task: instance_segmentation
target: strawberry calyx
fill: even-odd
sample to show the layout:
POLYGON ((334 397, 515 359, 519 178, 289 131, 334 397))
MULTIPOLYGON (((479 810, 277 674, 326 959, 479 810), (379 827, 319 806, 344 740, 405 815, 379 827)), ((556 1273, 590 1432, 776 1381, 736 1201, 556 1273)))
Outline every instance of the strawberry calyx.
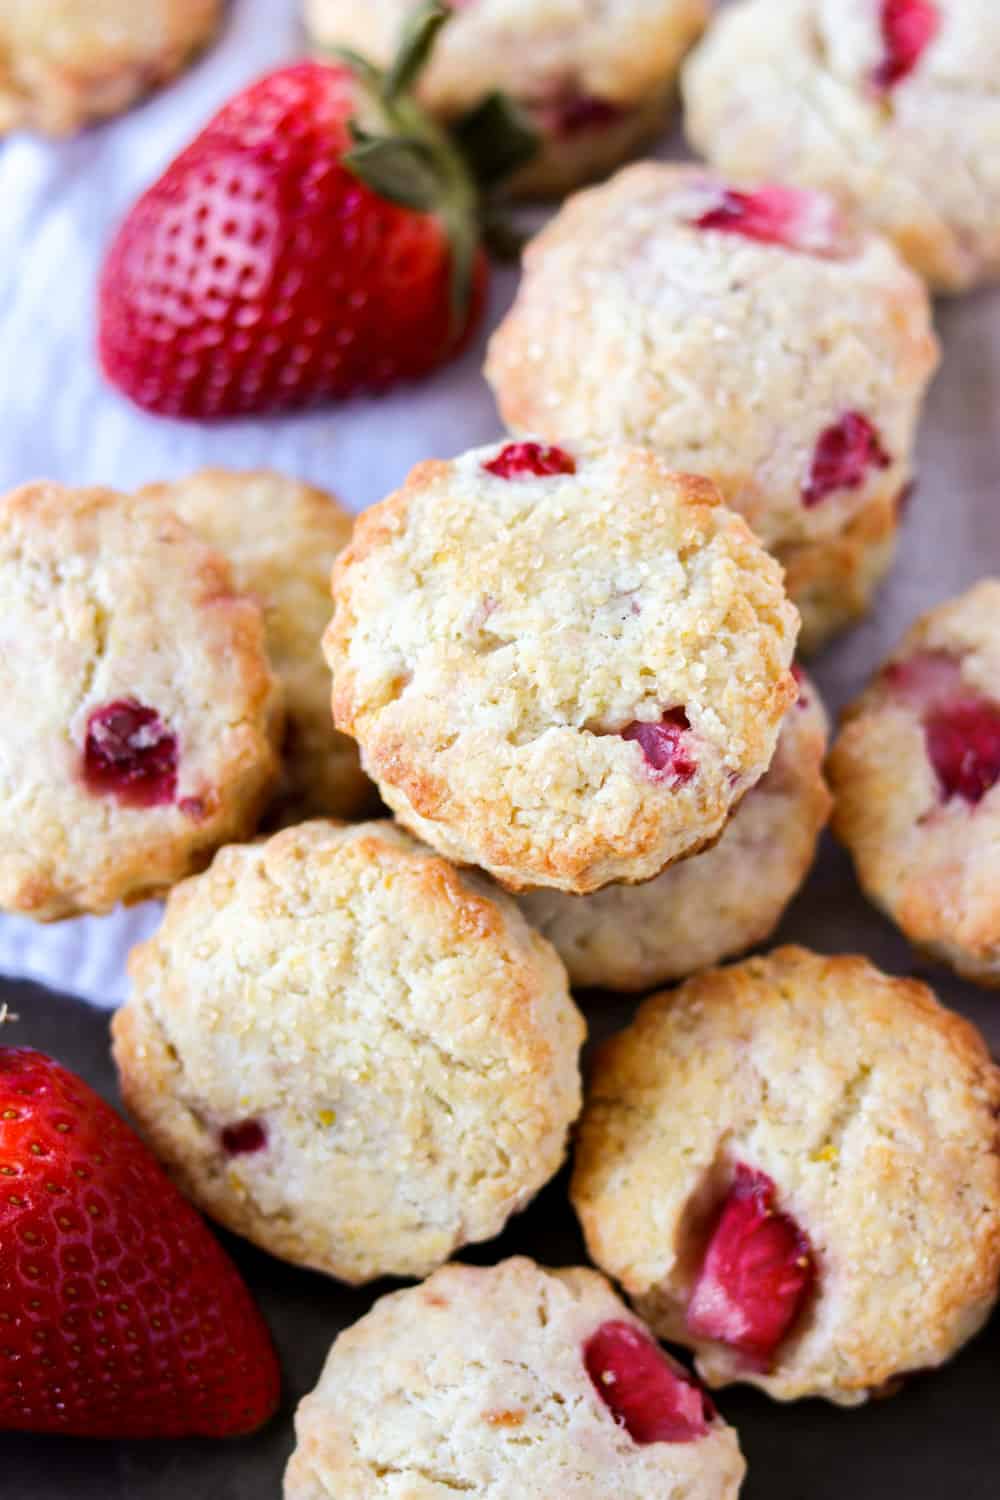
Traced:
POLYGON ((451 311, 455 330, 464 328, 473 292, 475 264, 487 216, 485 194, 536 153, 540 140, 516 106, 502 94, 491 94, 450 132, 431 117, 415 97, 414 88, 432 52, 438 33, 453 15, 452 7, 437 0, 428 0, 413 12, 404 30, 398 52, 388 68, 380 69, 351 49, 333 48, 333 54, 354 76, 367 106, 365 123, 355 116, 348 124, 354 147, 343 155, 343 164, 374 192, 398 206, 437 217, 447 233, 452 258, 451 311))

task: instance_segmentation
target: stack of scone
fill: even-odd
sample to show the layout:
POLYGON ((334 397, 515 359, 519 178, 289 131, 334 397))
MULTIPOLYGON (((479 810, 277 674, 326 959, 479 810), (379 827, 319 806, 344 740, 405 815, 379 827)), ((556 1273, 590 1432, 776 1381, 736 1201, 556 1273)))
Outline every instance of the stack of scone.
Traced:
MULTIPOLYGON (((509 436, 448 461, 427 461, 353 525, 328 494, 275 474, 208 471, 131 495, 34 483, 0 506, 0 571, 8 623, 0 685, 10 710, 0 755, 0 908, 46 922, 163 895, 163 926, 130 957, 131 998, 113 1022, 124 1099, 159 1156, 201 1210, 272 1254, 354 1284, 410 1277, 336 1340, 317 1388, 300 1406, 286 1500, 434 1500, 458 1492, 488 1500, 736 1500, 745 1469, 737 1438, 704 1390, 747 1381, 781 1402, 814 1396, 850 1408, 944 1363, 987 1322, 1000 1290, 1000 1073, 979 1033, 916 981, 787 945, 757 957, 805 880, 827 821, 852 854, 862 887, 914 943, 978 984, 1000 985, 1000 580, 987 580, 919 620, 846 714, 829 758, 827 713, 797 660, 863 616, 890 565, 911 485, 920 408, 938 360, 929 293, 990 280, 1000 268, 996 19, 979 0, 737 0, 712 27, 683 74, 690 134, 712 166, 640 163, 573 197, 527 249, 518 298, 491 340, 485 369, 509 436), (446 1263, 465 1247, 492 1240, 559 1173, 574 1143, 571 1197, 594 1269, 548 1270, 521 1256, 487 1267, 446 1263), (597 1054, 585 1089, 577 989, 643 993, 665 984, 597 1054), (972 81, 978 88, 961 132, 949 102, 972 81), (659 1346, 689 1350, 697 1376, 659 1346)), ((453 124, 502 84, 532 119, 543 148, 514 191, 549 195, 616 167, 661 121, 683 58, 708 21, 705 0, 626 0, 616 4, 458 2, 422 89, 433 114, 453 124)), ((0 106, 57 128, 112 106, 22 47, 19 78, 0 84, 0 106)), ((306 0, 314 40, 391 57, 409 6, 306 0)), ((176 45, 184 53, 210 29, 217 7, 196 4, 176 45)))

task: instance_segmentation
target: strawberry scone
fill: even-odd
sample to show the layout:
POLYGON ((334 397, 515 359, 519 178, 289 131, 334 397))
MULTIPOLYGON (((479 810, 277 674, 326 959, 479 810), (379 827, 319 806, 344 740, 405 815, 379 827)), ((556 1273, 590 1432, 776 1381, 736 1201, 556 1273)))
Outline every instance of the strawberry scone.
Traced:
POLYGON ((1000 987, 1000 580, 990 579, 931 611, 915 624, 860 698, 846 710, 844 726, 831 754, 829 768, 836 799, 833 829, 852 853, 863 889, 914 942, 977 983, 1000 987))
POLYGON ((282 782, 268 815, 269 822, 294 822, 320 815, 347 818, 359 813, 374 800, 371 784, 361 770, 354 741, 334 729, 330 707, 330 677, 320 642, 329 617, 330 577, 336 556, 350 538, 353 519, 327 492, 271 471, 241 472, 208 468, 179 481, 146 488, 142 496, 164 505, 230 561, 237 588, 257 600, 263 611, 268 655, 283 687, 286 709, 282 782))
POLYGON ((424 1285, 383 1296, 363 1319, 337 1336, 316 1389, 301 1402, 296 1417, 297 1446, 285 1475, 284 1500, 415 1500, 463 1492, 482 1500, 608 1500, 736 1500, 745 1471, 737 1436, 687 1371, 665 1353, 599 1274, 585 1269, 550 1271, 520 1256, 489 1268, 455 1264, 441 1268, 424 1285))
POLYGON ((282 831, 267 842, 222 850, 208 871, 174 889, 159 933, 131 954, 131 999, 114 1020, 115 1053, 127 1105, 184 1189, 204 1211, 274 1254, 357 1284, 385 1275, 425 1276, 464 1244, 491 1238, 558 1171, 581 1100, 578 1055, 585 1027, 569 996, 566 975, 552 947, 531 929, 513 903, 478 877, 461 875, 388 822, 347 825, 317 821, 282 831))
POLYGON ((813 862, 818 838, 829 816, 831 801, 822 771, 827 744, 827 717, 813 683, 799 673, 799 697, 787 712, 770 769, 739 805, 717 843, 706 852, 673 865, 652 880, 636 886, 612 885, 586 897, 549 890, 526 891, 519 899, 523 912, 558 949, 574 985, 635 992, 675 980, 741 953, 770 937, 813 862))
POLYGON ((906 1374, 938 1367, 983 1325, 996 1299, 1000 1274, 1000 1073, 975 1027, 939 1005, 926 985, 886 976, 861 957, 822 957, 799 948, 786 948, 693 978, 678 990, 649 998, 630 1027, 600 1050, 582 1123, 572 1192, 591 1254, 600 1267, 620 1282, 657 1335, 695 1350, 698 1371, 712 1387, 748 1381, 781 1401, 814 1395, 848 1407, 891 1389, 906 1374))
MULTIPOLYGON (((680 62, 701 33, 709 16, 709 0, 500 0, 456 0, 419 89, 422 100, 437 116, 449 122, 461 121, 499 89, 516 102, 539 137, 538 153, 510 184, 515 193, 534 196, 558 195, 619 165, 659 132, 674 98, 680 62)), ((319 47, 347 46, 382 65, 392 57, 414 8, 411 0, 305 0, 305 22, 319 47)))
POLYGON ((773 0, 745 0, 726 8, 684 73, 687 130, 694 146, 724 173, 777 176, 790 183, 831 192, 895 242, 906 259, 938 290, 956 292, 1000 276, 1000 27, 997 0, 773 0))
POLYGON ((799 619, 784 595, 780 569, 707 481, 674 473, 656 454, 634 448, 588 451, 528 443, 497 445, 415 468, 400 491, 362 515, 334 573, 335 614, 324 641, 334 678, 334 716, 339 727, 359 739, 364 766, 404 825, 454 861, 480 865, 513 890, 537 885, 584 894, 616 880, 641 881, 712 841, 771 762, 784 713, 798 692, 791 665, 799 619))
POLYGON ((237 591, 227 562, 170 513, 106 489, 73 489, 37 482, 0 499, 0 588, 4 602, 0 698, 8 706, 0 736, 0 908, 48 921, 153 896, 206 864, 219 844, 251 836, 277 782, 282 718, 280 685, 269 668, 260 608, 237 591))
POLYGON ((70 134, 92 121, 120 113, 145 94, 178 73, 213 36, 221 20, 224 0, 41 0, 5 0, 0 9, 0 134, 26 126, 53 135, 70 134))
POLYGON ((803 649, 812 650, 862 612, 891 560, 901 504, 912 478, 913 445, 922 396, 939 359, 926 289, 882 237, 853 228, 826 197, 773 185, 733 185, 701 167, 643 163, 572 199, 526 250, 524 278, 512 310, 491 341, 486 370, 508 428, 554 441, 642 442, 676 468, 708 475, 784 565, 789 593, 803 615, 803 649))

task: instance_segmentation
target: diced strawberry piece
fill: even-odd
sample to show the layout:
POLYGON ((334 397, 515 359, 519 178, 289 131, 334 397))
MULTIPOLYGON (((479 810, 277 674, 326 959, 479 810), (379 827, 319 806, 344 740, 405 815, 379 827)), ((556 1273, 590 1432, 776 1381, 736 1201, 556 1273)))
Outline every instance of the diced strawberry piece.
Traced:
POLYGON ((88 790, 95 795, 113 795, 123 806, 148 807, 173 802, 176 792, 179 754, 177 736, 165 726, 156 710, 143 705, 133 698, 112 701, 92 711, 88 718, 83 760, 83 774, 88 790))
POLYGON ((891 458, 884 448, 877 430, 868 418, 860 412, 850 411, 821 433, 815 447, 809 476, 802 490, 802 503, 809 509, 836 491, 858 489, 864 482, 872 468, 883 470, 891 465, 891 458))
POLYGON ((641 1329, 623 1320, 604 1322, 590 1338, 584 1348, 584 1364, 597 1393, 637 1444, 692 1442, 707 1435, 716 1410, 702 1388, 641 1329))
POLYGON ((639 744, 648 767, 655 780, 669 783, 675 787, 683 786, 696 774, 697 766, 689 738, 690 724, 683 708, 675 708, 666 712, 659 723, 635 721, 622 731, 622 738, 639 744))
POLYGON ((608 128, 621 122, 625 117, 627 112, 621 105, 600 97, 583 94, 571 93, 536 108, 534 112, 546 133, 564 138, 608 128))
POLYGON ((740 1352, 756 1365, 766 1368, 803 1309, 816 1277, 815 1259, 808 1238, 792 1217, 775 1210, 776 1188, 768 1175, 741 1164, 711 1234, 702 1266, 686 1313, 687 1328, 696 1337, 719 1341, 740 1352))
POLYGON ((777 185, 768 185, 750 192, 727 188, 721 190, 717 201, 694 220, 695 227, 738 235, 766 244, 776 245, 799 252, 825 256, 837 255, 842 248, 843 232, 839 216, 833 201, 824 194, 777 185))
POLYGON ((889 91, 913 72, 927 48, 938 35, 941 25, 941 15, 938 5, 932 0, 882 0, 881 15, 881 29, 885 55, 874 72, 874 82, 879 89, 889 91))
POLYGON ((1000 705, 981 696, 963 680, 961 662, 944 651, 919 652, 902 661, 889 663, 881 677, 894 698, 918 714, 924 727, 927 755, 935 772, 944 801, 958 797, 975 807, 1000 779, 1000 705))
POLYGON ((221 1139, 224 1150, 229 1155, 242 1155, 255 1153, 265 1148, 267 1144, 267 1137, 265 1129, 257 1120, 249 1119, 224 1128, 221 1133, 221 1139))
POLYGON ((937 776, 941 792, 946 800, 958 797, 974 807, 1000 781, 1000 705, 984 700, 960 703, 934 713, 925 724, 925 735, 928 755, 937 776))
POLYGON ((558 447, 540 444, 536 442, 519 442, 507 444, 496 457, 483 465, 484 469, 497 477, 508 479, 573 474, 577 471, 573 457, 558 447))

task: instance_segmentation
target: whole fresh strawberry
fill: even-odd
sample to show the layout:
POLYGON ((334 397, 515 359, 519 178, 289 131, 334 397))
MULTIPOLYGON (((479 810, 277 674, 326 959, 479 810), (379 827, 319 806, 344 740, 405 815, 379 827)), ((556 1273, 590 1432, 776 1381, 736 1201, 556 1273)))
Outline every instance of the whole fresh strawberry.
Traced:
MULTIPOLYGON (((488 266, 480 246, 480 194, 468 155, 415 104, 411 88, 451 7, 433 2, 416 11, 395 65, 384 74, 350 53, 337 62, 306 61, 273 72, 230 100, 134 206, 115 237, 100 274, 99 353, 107 377, 138 405, 156 413, 206 418, 265 412, 373 391, 423 375, 457 353, 470 333, 483 305, 488 266)), ((529 155, 533 142, 495 97, 462 133, 468 146, 489 146, 488 174, 494 179, 529 155)))
POLYGON ((268 1331, 236 1269, 191 1206, 181 1197, 137 1135, 80 1079, 40 1052, 0 1047, 0 1428, 118 1438, 239 1435, 256 1429, 273 1415, 279 1399, 279 1371, 268 1331))

